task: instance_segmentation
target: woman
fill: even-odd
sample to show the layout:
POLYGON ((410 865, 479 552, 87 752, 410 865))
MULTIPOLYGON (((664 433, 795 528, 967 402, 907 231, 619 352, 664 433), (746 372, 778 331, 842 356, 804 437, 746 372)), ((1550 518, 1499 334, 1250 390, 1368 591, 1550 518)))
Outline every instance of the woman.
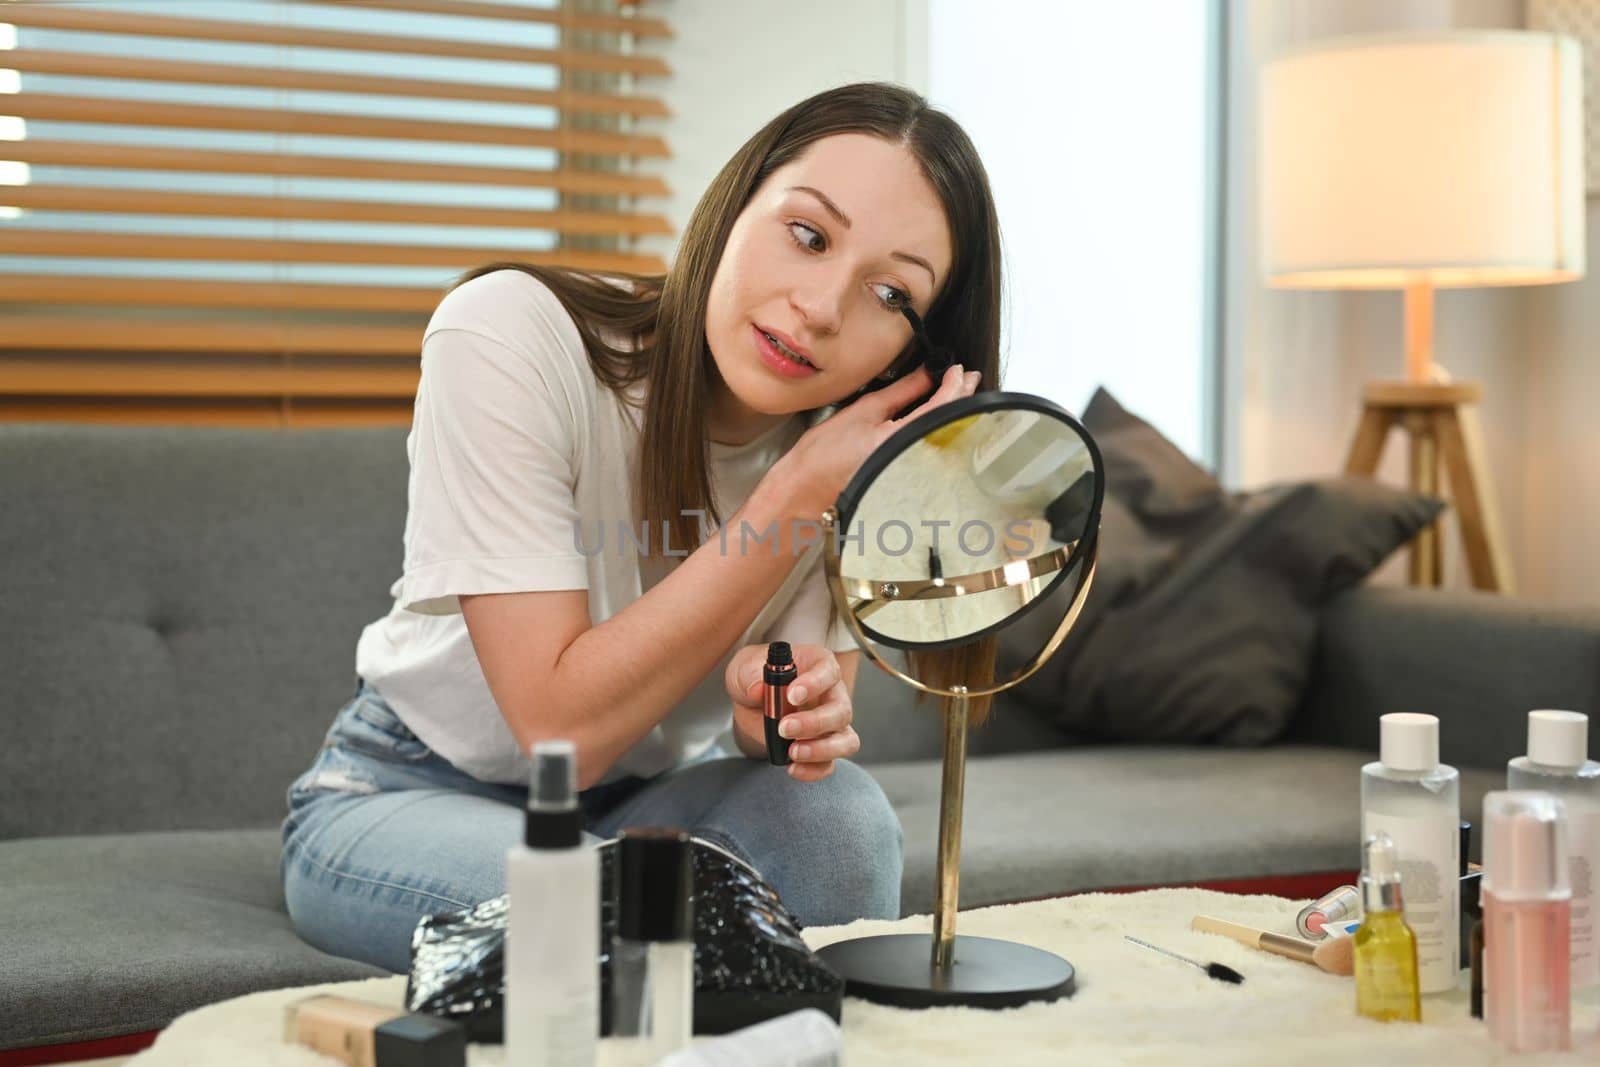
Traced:
POLYGON ((881 789, 849 759, 860 749, 850 702, 859 654, 831 614, 812 523, 876 447, 909 418, 998 381, 999 244, 990 188, 970 141, 952 121, 900 87, 866 83, 827 91, 782 113, 735 153, 700 201, 665 277, 612 279, 506 263, 473 271, 444 298, 426 330, 413 428, 404 567, 389 615, 366 628, 357 647, 357 695, 338 715, 312 767, 290 787, 282 866, 289 911, 302 938, 327 951, 406 971, 412 930, 423 915, 470 906, 502 892, 505 850, 520 836, 530 746, 556 736, 575 741, 587 827, 602 837, 631 825, 673 824, 717 840, 761 870, 804 924, 899 916, 901 828, 881 789), (787 774, 765 762, 760 671, 768 640, 790 641, 799 668, 783 733, 793 741, 787 774), (921 361, 904 306, 961 361, 936 382, 921 361))

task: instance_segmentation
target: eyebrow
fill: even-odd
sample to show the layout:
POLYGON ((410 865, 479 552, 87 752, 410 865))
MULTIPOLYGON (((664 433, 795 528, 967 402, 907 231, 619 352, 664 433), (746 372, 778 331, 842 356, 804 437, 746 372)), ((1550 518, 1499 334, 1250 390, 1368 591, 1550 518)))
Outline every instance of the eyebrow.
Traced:
MULTIPOLYGON (((807 193, 815 197, 832 216, 846 229, 852 228, 852 221, 832 200, 816 188, 804 185, 789 187, 788 191, 797 191, 807 193)), ((928 274, 931 281, 937 284, 937 277, 932 267, 925 259, 903 252, 898 251, 890 253, 892 258, 922 267, 928 274)))

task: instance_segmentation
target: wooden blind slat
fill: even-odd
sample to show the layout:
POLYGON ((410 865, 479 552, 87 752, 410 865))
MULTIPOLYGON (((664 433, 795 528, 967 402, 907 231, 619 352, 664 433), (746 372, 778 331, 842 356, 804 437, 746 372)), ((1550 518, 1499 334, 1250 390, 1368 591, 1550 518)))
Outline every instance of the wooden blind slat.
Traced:
POLYGON ((636 236, 672 233, 671 225, 660 215, 466 207, 431 204, 174 192, 106 187, 33 185, 23 186, 0 185, 0 205, 36 210, 372 222, 540 229, 572 234, 636 236))
POLYGON ((245 282, 38 275, 0 274, 0 304, 83 304, 161 307, 246 308, 304 311, 404 312, 427 314, 442 298, 447 287, 373 286, 300 283, 245 282))
POLYGON ((276 109, 177 104, 36 93, 20 93, 0 98, 0 111, 25 119, 144 126, 192 128, 405 140, 462 142, 550 148, 565 152, 660 157, 671 155, 662 138, 554 128, 445 121, 418 120, 276 109))
POLYGON ((551 170, 398 160, 381 160, 315 155, 262 153, 99 144, 66 141, 0 140, 0 159, 33 164, 195 172, 240 173, 375 180, 528 186, 581 194, 620 196, 667 196, 671 192, 663 180, 650 176, 615 175, 566 169, 551 170))
POLYGON ((172 362, 142 358, 131 362, 108 359, 0 357, 0 392, 14 395, 99 396, 253 396, 285 394, 356 397, 361 396, 414 397, 420 377, 420 366, 395 361, 395 365, 335 363, 315 365, 264 362, 248 363, 233 361, 225 365, 199 361, 172 362))
POLYGON ((52 396, 9 398, 0 393, 0 421, 40 421, 134 425, 172 425, 272 429, 298 428, 410 426, 413 417, 411 400, 395 398, 366 401, 345 399, 269 397, 263 398, 207 398, 164 400, 157 398, 97 398, 63 399, 52 396))
POLYGON ((565 114, 614 114, 641 117, 667 117, 671 111, 661 99, 655 97, 528 89, 512 86, 222 64, 139 59, 117 56, 47 50, 17 49, 4 52, 0 63, 6 68, 33 73, 218 85, 225 85, 492 102, 556 108, 565 114))
POLYGON ((653 76, 670 75, 669 65, 657 57, 562 49, 549 50, 498 44, 283 26, 274 24, 172 17, 38 4, 8 3, 4 5, 5 21, 15 26, 256 44, 271 44, 356 51, 496 60, 525 64, 547 64, 565 69, 653 76))
POLYGON ((583 250, 531 251, 501 248, 199 237, 12 229, 0 231, 0 254, 139 259, 228 260, 254 262, 377 264, 403 266, 439 266, 467 268, 491 261, 516 260, 538 265, 563 266, 584 270, 653 274, 665 271, 665 264, 659 257, 583 250))
MULTIPOLYGON (((134 317, 86 317, 24 314, 0 316, 0 348, 148 352, 234 353, 414 357, 419 353, 426 325, 422 319, 409 326, 220 320, 214 321, 157 320, 134 317)), ((0 364, 7 368, 0 376, 0 392, 41 392, 42 386, 22 387, 34 379, 17 375, 14 368, 24 365, 37 369, 42 383, 51 367, 61 372, 78 364, 46 358, 29 360, 0 354, 0 364)), ((133 369, 150 365, 145 358, 128 365, 133 369)), ((116 393, 125 390, 118 388, 88 391, 116 393)))
POLYGON ((343 0, 351 5, 422 13, 515 20, 557 25, 565 30, 625 34, 640 38, 670 38, 675 36, 667 23, 658 19, 639 16, 629 17, 581 14, 565 6, 553 8, 535 8, 470 0, 343 0))

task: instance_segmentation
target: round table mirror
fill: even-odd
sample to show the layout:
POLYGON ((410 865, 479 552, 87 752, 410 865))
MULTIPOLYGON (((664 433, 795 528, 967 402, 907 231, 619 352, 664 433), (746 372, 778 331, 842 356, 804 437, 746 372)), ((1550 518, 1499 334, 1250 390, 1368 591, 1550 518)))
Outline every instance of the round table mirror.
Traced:
POLYGON ((869 937, 834 943, 820 955, 845 977, 849 994, 901 1006, 952 1004, 999 1008, 1069 995, 1076 986, 1073 966, 1059 957, 1023 944, 955 935, 969 700, 1002 692, 1032 674, 1060 647, 1083 606, 1093 579, 1105 479, 1099 449, 1080 423, 1057 404, 1030 394, 987 391, 941 406, 901 427, 871 455, 823 518, 827 576, 837 608, 868 659, 910 686, 943 698, 944 753, 934 934, 869 937), (1037 649, 1007 649, 995 668, 973 677, 929 679, 917 669, 931 654, 969 649, 1033 612, 1054 612, 1053 624, 1028 629, 1049 634, 1037 649))
MULTIPOLYGON (((888 669, 874 645, 914 652, 954 648, 994 635, 1030 611, 1067 603, 1064 621, 1069 627, 1091 579, 1104 485, 1099 449, 1077 420, 1048 400, 1027 394, 994 392, 978 394, 933 410, 897 431, 862 466, 823 521, 830 529, 827 563, 835 600, 865 652, 888 669)), ((1023 656, 1011 676, 967 685, 966 696, 1008 688, 1039 667, 1055 646, 1039 657, 1023 656)), ((911 685, 949 695, 889 668, 911 685)))

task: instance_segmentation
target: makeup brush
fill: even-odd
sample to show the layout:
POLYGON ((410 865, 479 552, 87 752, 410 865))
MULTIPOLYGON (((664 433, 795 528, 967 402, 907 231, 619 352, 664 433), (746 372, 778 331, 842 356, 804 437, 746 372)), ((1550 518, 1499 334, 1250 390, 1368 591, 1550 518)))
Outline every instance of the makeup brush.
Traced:
POLYGON ((1321 944, 1254 928, 1209 916, 1198 916, 1192 922, 1191 929, 1221 935, 1256 949, 1316 966, 1328 973, 1349 975, 1353 973, 1353 961, 1336 942, 1350 940, 1346 937, 1335 938, 1321 944))
POLYGON ((1353 961, 1353 952, 1354 938, 1350 934, 1330 938, 1318 944, 1313 953, 1313 962, 1325 972, 1345 976, 1352 976, 1354 972, 1353 961))
POLYGON ((1214 962, 1207 964, 1182 956, 1129 935, 1124 935, 1125 939, 1134 944, 1151 950, 1202 969, 1213 979, 1233 984, 1241 984, 1245 979, 1240 973, 1225 965, 1214 962))

